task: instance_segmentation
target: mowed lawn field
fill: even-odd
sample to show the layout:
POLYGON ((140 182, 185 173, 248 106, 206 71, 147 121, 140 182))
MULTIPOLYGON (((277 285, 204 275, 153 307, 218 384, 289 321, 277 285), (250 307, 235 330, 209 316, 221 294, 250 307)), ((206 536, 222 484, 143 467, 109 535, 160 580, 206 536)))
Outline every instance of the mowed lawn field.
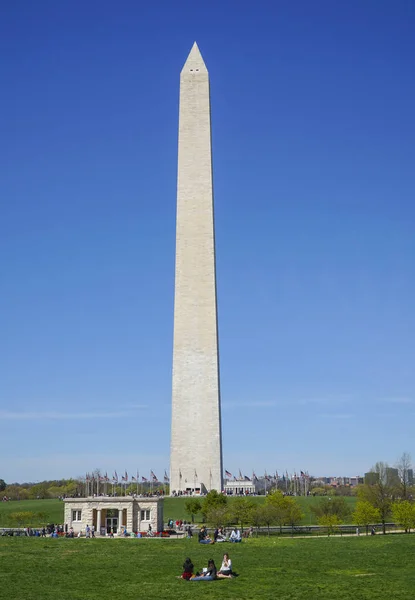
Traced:
POLYGON ((212 598, 217 599, 273 599, 292 600, 337 599, 407 600, 415 597, 415 570, 413 563, 415 548, 415 535, 393 534, 385 536, 299 538, 295 539, 268 537, 245 540, 240 544, 199 545, 195 539, 87 539, 0 537, 0 600, 111 600, 212 598), (240 575, 232 580, 219 580, 212 582, 188 582, 176 579, 185 558, 189 556, 198 570, 212 557, 220 565, 223 551, 229 551, 235 570, 240 575))
MULTIPOLYGON (((5 527, 9 526, 8 515, 12 512, 28 511, 37 513, 39 512, 47 514, 47 523, 63 524, 64 504, 61 500, 26 500, 21 501, 0 502, 0 527, 5 527)), ((186 498, 174 498, 166 497, 164 500, 164 520, 166 523, 168 519, 190 521, 190 517, 185 511, 186 498)), ((296 499, 299 503, 304 514, 304 517, 301 524, 306 525, 316 524, 316 520, 315 516, 311 511, 311 507, 320 501, 320 497, 297 497, 296 499)), ((262 504, 265 500, 265 496, 256 496, 251 498, 254 503, 262 504)), ((350 505, 351 512, 353 510, 356 502, 355 497, 346 497, 346 500, 350 505)), ((202 517, 199 513, 194 520, 197 522, 202 522, 202 517)), ((35 522, 34 526, 42 525, 45 523, 35 522)), ((234 501, 230 497, 229 502, 234 501)))

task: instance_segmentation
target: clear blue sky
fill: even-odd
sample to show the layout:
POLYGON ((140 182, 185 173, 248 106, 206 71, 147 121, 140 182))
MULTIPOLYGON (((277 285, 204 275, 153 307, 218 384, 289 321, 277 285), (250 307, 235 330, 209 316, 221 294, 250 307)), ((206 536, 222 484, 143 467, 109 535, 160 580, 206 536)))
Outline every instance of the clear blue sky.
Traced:
POLYGON ((409 0, 295 1, 91 1, 17 0, 3 5, 0 20, 0 375, 0 476, 8 482, 80 475, 94 468, 162 475, 169 462, 179 72, 196 39, 211 76, 224 455, 224 467, 232 472, 308 470, 313 475, 363 474, 377 459, 394 463, 404 450, 415 455, 413 430, 415 410, 415 144, 415 4, 409 0))

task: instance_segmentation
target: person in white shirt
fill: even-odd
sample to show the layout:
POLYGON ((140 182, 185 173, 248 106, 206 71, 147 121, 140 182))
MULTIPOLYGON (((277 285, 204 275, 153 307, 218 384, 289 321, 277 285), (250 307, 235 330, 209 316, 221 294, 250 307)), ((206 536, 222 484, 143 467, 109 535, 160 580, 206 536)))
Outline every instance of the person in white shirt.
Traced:
POLYGON ((217 574, 218 579, 219 578, 231 578, 233 577, 232 570, 232 562, 227 553, 225 553, 223 557, 223 559, 221 567, 217 574))
POLYGON ((241 542, 241 534, 239 530, 240 529, 234 528, 231 533, 230 538, 230 542, 235 542, 233 543, 241 542))

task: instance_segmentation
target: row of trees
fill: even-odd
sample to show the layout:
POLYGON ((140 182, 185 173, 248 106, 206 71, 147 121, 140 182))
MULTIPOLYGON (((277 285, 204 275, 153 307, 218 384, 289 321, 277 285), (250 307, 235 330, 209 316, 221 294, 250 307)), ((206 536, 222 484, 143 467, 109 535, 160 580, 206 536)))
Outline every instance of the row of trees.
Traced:
MULTIPOLYGON (((58 480, 47 481, 36 483, 11 484, 7 485, 3 480, 0 479, 0 489, 1 496, 5 496, 9 499, 14 500, 49 499, 65 497, 70 497, 83 496, 87 494, 85 481, 80 479, 58 480), (1 485, 2 480, 5 485, 1 485)), ((137 493, 140 494, 145 494, 151 491, 167 491, 169 486, 158 485, 149 483, 129 483, 125 485, 120 483, 115 485, 109 484, 101 484, 100 488, 100 493, 115 493, 119 496, 137 493)), ((89 489, 90 495, 96 491, 92 486, 89 489)))
MULTIPOLYGON (((411 456, 404 452, 395 470, 390 468, 386 463, 379 462, 371 469, 372 479, 368 482, 358 486, 357 493, 358 499, 353 512, 345 498, 340 496, 323 496, 311 509, 315 515, 320 526, 327 528, 328 534, 335 531, 341 524, 346 523, 366 527, 366 534, 370 525, 382 523, 383 533, 386 533, 386 523, 393 522, 401 527, 407 532, 415 528, 415 491, 412 486, 411 456), (390 477, 396 472, 398 477, 390 477)), ((196 514, 201 513, 204 521, 215 527, 239 524, 242 528, 246 525, 261 526, 280 526, 294 526, 300 523, 303 517, 300 506, 294 497, 285 495, 279 490, 274 489, 266 496, 264 505, 255 504, 250 498, 236 498, 229 502, 227 497, 212 490, 203 501, 197 498, 189 498, 185 504, 185 510, 192 518, 192 523, 196 514)))
POLYGON ((248 525, 258 527, 265 526, 269 528, 273 525, 289 525, 293 527, 302 521, 303 514, 299 505, 293 497, 283 495, 281 491, 276 490, 267 495, 263 504, 256 504, 248 497, 238 497, 229 502, 228 496, 213 491, 209 492, 203 501, 197 498, 190 498, 185 503, 185 510, 192 518, 193 523, 195 515, 201 513, 204 521, 208 523, 213 527, 224 527, 234 524, 239 525, 242 529, 248 525))

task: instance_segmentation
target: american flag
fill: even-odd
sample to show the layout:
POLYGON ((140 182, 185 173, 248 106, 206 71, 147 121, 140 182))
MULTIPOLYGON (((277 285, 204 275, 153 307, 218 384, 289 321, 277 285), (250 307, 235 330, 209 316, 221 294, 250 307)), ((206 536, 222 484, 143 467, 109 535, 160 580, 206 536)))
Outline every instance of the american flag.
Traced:
POLYGON ((225 470, 225 474, 226 478, 231 478, 233 477, 231 473, 229 471, 225 470))
POLYGON ((142 478, 141 478, 143 482, 147 482, 148 480, 146 477, 142 476, 142 478))
POLYGON ((118 476, 117 471, 115 471, 114 475, 114 479, 117 483, 118 481, 118 476))
POLYGON ((132 476, 131 478, 131 482, 132 481, 136 482, 137 481, 136 477, 132 476))
POLYGON ((258 477, 256 475, 254 471, 252 477, 254 482, 257 481, 258 481, 258 477))
POLYGON ((151 469, 150 474, 153 482, 157 482, 158 480, 158 479, 154 472, 151 469))
POLYGON ((169 478, 166 471, 164 473, 164 482, 167 483, 169 482, 169 478))

